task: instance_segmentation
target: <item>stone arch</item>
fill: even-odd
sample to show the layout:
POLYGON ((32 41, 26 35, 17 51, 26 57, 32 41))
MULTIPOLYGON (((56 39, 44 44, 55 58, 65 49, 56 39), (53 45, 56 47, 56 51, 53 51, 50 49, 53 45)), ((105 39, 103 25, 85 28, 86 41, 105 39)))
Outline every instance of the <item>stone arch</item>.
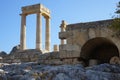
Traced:
POLYGON ((110 61, 111 57, 115 56, 119 56, 119 52, 117 46, 110 40, 103 37, 96 37, 98 38, 94 38, 89 40, 85 43, 81 49, 80 58, 83 59, 88 65, 88 63, 90 59, 94 59, 98 61, 100 63, 98 64, 104 63, 108 63, 110 61))

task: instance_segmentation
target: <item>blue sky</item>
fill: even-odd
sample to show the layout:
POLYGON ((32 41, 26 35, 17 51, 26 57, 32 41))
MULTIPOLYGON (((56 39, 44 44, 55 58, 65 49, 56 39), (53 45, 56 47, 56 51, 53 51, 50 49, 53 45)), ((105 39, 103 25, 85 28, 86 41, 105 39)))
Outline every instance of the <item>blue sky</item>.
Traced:
MULTIPOLYGON (((101 20, 110 19, 114 14, 116 7, 118 1, 119 3, 119 0, 1 0, 0 3, 0 51, 4 51, 8 53, 11 51, 12 47, 19 44, 20 42, 20 32, 21 22, 21 18, 19 14, 21 13, 21 7, 23 6, 36 4, 40 3, 47 7, 51 12, 51 49, 52 49, 54 44, 59 44, 60 42, 60 40, 58 38, 58 33, 60 30, 59 26, 60 26, 62 20, 65 20, 68 24, 84 22, 96 21, 101 20)), ((31 48, 29 49, 35 48, 36 30, 36 14, 27 16, 27 48, 31 48)), ((42 26, 43 30, 43 48, 44 46, 44 31, 45 25, 42 26)), ((42 18, 43 24, 45 23, 44 18, 42 18)))

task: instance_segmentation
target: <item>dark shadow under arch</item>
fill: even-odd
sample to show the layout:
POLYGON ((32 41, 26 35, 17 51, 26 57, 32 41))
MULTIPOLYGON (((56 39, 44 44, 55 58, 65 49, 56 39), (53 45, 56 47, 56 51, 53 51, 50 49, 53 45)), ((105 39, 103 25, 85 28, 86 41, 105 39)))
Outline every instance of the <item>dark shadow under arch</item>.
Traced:
POLYGON ((99 64, 104 63, 108 63, 111 58, 111 57, 115 56, 119 56, 119 52, 117 46, 111 41, 105 38, 101 37, 96 37, 98 38, 94 38, 89 40, 85 43, 81 49, 80 58, 86 61, 87 62, 89 61, 87 60, 94 59, 95 59, 99 61, 99 64))

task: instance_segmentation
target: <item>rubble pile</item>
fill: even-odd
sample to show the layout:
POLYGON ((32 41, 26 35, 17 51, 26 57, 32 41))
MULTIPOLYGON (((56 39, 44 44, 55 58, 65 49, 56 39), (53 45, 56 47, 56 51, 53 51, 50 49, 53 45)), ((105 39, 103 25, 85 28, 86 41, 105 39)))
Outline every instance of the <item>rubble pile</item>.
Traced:
POLYGON ((0 80, 119 80, 120 78, 120 65, 107 64, 103 64, 90 67, 84 67, 80 64, 72 65, 46 65, 30 62, 28 63, 19 63, 9 64, 1 63, 0 70, 0 80))

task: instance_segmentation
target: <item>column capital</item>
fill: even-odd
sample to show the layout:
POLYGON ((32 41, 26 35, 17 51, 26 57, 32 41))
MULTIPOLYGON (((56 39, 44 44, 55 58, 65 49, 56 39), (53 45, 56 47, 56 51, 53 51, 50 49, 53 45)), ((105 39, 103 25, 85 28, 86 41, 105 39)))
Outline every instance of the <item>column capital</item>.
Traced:
POLYGON ((50 15, 44 15, 45 20, 46 19, 50 19, 51 18, 50 15))

